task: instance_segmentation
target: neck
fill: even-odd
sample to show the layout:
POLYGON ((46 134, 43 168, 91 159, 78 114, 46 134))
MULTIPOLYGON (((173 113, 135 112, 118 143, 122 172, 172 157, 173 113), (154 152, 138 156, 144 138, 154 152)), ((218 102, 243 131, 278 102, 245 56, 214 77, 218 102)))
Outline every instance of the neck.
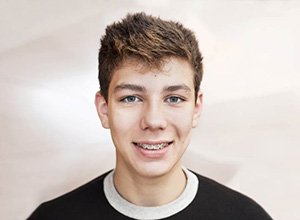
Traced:
POLYGON ((184 191, 186 183, 186 177, 182 169, 181 164, 179 164, 165 174, 160 176, 150 177, 146 177, 134 174, 134 172, 130 172, 126 169, 118 169, 117 165, 114 176, 114 183, 115 187, 120 195, 128 201, 136 205, 143 206, 160 206, 171 202, 178 198, 180 194, 184 191))

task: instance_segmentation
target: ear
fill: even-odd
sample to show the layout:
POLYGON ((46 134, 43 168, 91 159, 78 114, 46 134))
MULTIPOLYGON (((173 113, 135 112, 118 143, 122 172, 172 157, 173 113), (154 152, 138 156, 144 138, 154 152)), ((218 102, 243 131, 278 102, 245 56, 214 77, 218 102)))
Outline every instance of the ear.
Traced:
POLYGON ((194 128, 198 125, 198 121, 202 111, 203 101, 203 93, 200 91, 199 91, 196 98, 197 98, 194 109, 192 124, 193 129, 194 128))
POLYGON ((95 96, 95 104, 99 118, 100 118, 102 126, 107 129, 109 128, 108 111, 108 105, 105 99, 101 93, 99 92, 97 92, 95 96))

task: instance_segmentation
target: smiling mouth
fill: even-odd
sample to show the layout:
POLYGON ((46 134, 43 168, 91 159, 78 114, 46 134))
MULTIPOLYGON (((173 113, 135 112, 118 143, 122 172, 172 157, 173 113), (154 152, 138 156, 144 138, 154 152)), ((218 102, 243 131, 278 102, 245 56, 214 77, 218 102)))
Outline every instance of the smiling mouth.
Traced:
POLYGON ((140 148, 147 150, 155 151, 156 150, 160 150, 168 146, 174 142, 165 142, 152 144, 146 143, 139 143, 133 142, 134 145, 140 148))

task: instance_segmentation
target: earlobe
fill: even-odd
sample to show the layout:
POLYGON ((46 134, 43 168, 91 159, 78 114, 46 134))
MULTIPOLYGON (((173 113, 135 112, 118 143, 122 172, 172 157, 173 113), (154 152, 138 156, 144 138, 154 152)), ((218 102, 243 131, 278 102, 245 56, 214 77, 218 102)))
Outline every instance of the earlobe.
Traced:
POLYGON ((97 92, 95 96, 95 104, 99 118, 100 118, 102 126, 107 129, 109 128, 108 111, 108 105, 105 99, 101 93, 99 92, 97 92))
POLYGON ((194 128, 198 125, 198 121, 202 111, 203 99, 203 94, 200 90, 197 95, 197 99, 195 105, 193 117, 192 126, 194 128))

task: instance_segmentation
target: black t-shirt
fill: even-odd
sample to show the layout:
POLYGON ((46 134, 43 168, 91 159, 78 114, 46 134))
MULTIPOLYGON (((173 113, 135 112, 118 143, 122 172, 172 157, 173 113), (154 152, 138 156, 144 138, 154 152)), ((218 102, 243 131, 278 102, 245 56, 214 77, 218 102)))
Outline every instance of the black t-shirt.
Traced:
MULTIPOLYGON (((246 196, 212 180, 195 173, 199 181, 198 190, 196 195, 192 202, 183 210, 165 219, 176 220, 191 220, 195 219, 204 220, 268 220, 272 219, 261 206, 251 199, 246 196)), ((108 173, 106 173, 84 185, 72 191, 53 200, 41 204, 32 214, 27 220, 99 220, 103 219, 111 220, 132 219, 120 213, 111 206, 106 198, 103 188, 103 180, 108 173)))

